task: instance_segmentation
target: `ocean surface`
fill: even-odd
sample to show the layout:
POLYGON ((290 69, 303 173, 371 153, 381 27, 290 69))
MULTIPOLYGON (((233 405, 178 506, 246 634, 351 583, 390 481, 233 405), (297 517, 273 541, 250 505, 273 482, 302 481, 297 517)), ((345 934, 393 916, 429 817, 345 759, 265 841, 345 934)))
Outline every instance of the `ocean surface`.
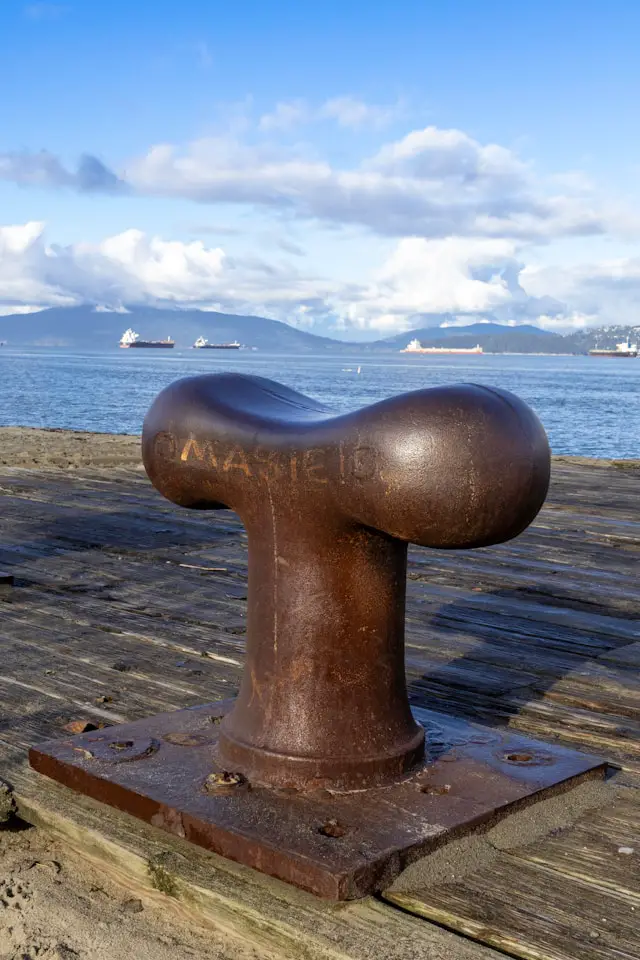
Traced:
POLYGON ((343 412, 396 393, 443 384, 471 382, 500 387, 518 394, 533 407, 547 430, 554 453, 609 458, 640 458, 640 359, 495 355, 430 357, 346 355, 340 356, 287 356, 253 352, 220 353, 189 350, 119 350, 96 353, 47 348, 19 349, 0 346, 0 424, 64 428, 115 433, 140 433, 146 411, 159 391, 175 379, 211 372, 238 371, 278 380, 343 412))

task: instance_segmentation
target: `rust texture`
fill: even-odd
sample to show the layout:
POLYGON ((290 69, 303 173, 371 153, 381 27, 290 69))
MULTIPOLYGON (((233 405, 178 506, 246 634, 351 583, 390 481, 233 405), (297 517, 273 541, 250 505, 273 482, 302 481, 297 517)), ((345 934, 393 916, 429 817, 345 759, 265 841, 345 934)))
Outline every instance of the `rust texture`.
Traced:
POLYGON ((170 500, 185 507, 209 509, 225 506, 237 511, 247 529, 249 549, 247 660, 237 704, 221 725, 219 748, 222 761, 254 782, 301 788, 361 789, 392 781, 411 769, 424 755, 424 732, 410 713, 404 667, 404 608, 407 548, 409 542, 437 548, 474 548, 509 540, 523 531, 541 509, 549 484, 550 458, 546 434, 535 414, 517 396, 473 384, 408 392, 343 416, 273 381, 237 374, 198 376, 176 382, 160 394, 147 414, 143 432, 143 460, 151 481, 170 500))

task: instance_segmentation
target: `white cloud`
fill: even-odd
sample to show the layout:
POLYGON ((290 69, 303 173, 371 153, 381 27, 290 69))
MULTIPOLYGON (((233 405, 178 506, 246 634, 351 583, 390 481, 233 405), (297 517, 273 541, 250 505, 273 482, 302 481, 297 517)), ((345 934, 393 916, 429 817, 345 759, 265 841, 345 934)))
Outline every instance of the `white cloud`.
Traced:
POLYGON ((12 182, 24 187, 67 188, 83 193, 105 193, 126 192, 126 185, 98 158, 89 154, 82 155, 75 171, 67 170, 60 160, 54 155, 44 150, 37 153, 30 153, 26 151, 0 153, 0 179, 12 182))
POLYGON ((497 186, 503 192, 506 187, 527 187, 530 179, 529 168, 509 150, 496 144, 481 145, 463 132, 455 129, 441 129, 431 126, 413 131, 398 141, 386 145, 368 162, 367 166, 392 176, 444 182, 453 181, 471 186, 497 186))
POLYGON ((392 332, 416 327, 415 314, 475 314, 493 310, 512 301, 512 292, 502 273, 503 269, 514 261, 515 245, 507 240, 452 238, 441 240, 429 240, 408 237, 400 242, 373 282, 362 293, 358 301, 346 306, 345 314, 352 325, 364 329, 392 332))
POLYGON ((239 119, 227 118, 227 134, 198 139, 184 145, 157 143, 117 174, 92 154, 83 156, 74 171, 51 153, 7 152, 0 154, 0 178, 28 187, 74 190, 81 193, 136 193, 141 196, 182 198, 209 205, 234 204, 286 214, 290 219, 364 228, 380 236, 438 238, 459 236, 545 242, 558 237, 615 234, 629 236, 640 233, 639 212, 603 202, 587 179, 575 171, 542 180, 531 166, 504 145, 479 142, 463 131, 426 126, 380 146, 373 154, 339 167, 327 159, 326 144, 335 147, 334 139, 316 137, 316 145, 287 144, 276 137, 299 124, 330 119, 344 126, 377 125, 394 114, 395 107, 374 106, 348 96, 335 98, 316 108, 301 99, 280 103, 251 127, 245 103, 239 119))
POLYGON ((639 217, 607 209, 581 186, 578 192, 553 193, 537 180, 531 169, 509 150, 496 144, 482 145, 460 131, 426 127, 382 147, 374 156, 349 169, 336 169, 326 161, 300 152, 264 143, 244 143, 230 137, 204 138, 181 148, 168 144, 153 146, 145 156, 130 163, 123 179, 140 194, 184 197, 205 204, 237 203, 284 210, 292 217, 344 225, 359 225, 381 235, 435 238, 456 235, 542 241, 559 236, 599 234, 619 228, 640 227, 639 217))
POLYGON ((272 112, 263 115, 260 119, 258 125, 260 130, 267 131, 289 130, 294 126, 310 119, 311 114, 307 105, 304 101, 300 100, 284 102, 278 103, 272 112))
POLYGON ((402 109, 401 103, 390 106, 373 105, 351 96, 341 96, 327 100, 318 111, 318 118, 335 120, 339 126, 350 128, 357 128, 367 125, 378 127, 384 126, 396 117, 402 109))
POLYGON ((26 315, 42 311, 45 307, 34 306, 22 304, 0 304, 0 316, 19 315, 26 315))
POLYGON ((357 129, 368 126, 380 128, 399 116, 404 107, 400 102, 390 105, 381 105, 371 104, 352 96, 346 95, 329 99, 316 108, 302 98, 277 103, 274 110, 263 115, 258 122, 258 128, 263 131, 287 131, 298 125, 316 123, 329 120, 337 123, 339 127, 357 129))
POLYGON ((30 223, 25 225, 0 227, 0 309, 5 313, 45 307, 91 303, 103 309, 121 309, 124 304, 202 307, 271 316, 278 319, 290 319, 325 316, 329 311, 329 302, 342 288, 320 278, 302 275, 293 268, 253 258, 230 258, 220 247, 206 247, 202 241, 168 241, 131 229, 96 244, 81 243, 63 247, 46 243, 43 223, 30 223))
POLYGON ((560 313, 556 315, 541 314, 537 319, 536 325, 544 329, 554 332, 564 333, 574 330, 581 330, 590 327, 601 325, 601 318, 596 314, 587 315, 578 311, 574 311, 569 313, 560 313))
MULTIPOLYGON (((537 296, 540 290, 571 304, 572 309, 567 322, 573 326, 592 325, 596 322, 610 325, 621 324, 640 324, 640 255, 603 260, 595 263, 584 263, 566 267, 546 267, 530 265, 521 272, 522 287, 531 295, 537 296)), ((540 324, 548 324, 548 318, 543 317, 540 324)))
MULTIPOLYGON (((118 173, 92 154, 84 154, 74 168, 52 153, 20 150, 0 152, 0 179, 28 188, 73 191, 88 198, 96 193, 114 195, 125 210, 128 196, 177 198, 210 206, 225 205, 241 226, 216 225, 220 211, 200 227, 184 216, 186 241, 167 240, 130 229, 93 244, 77 243, 63 247, 47 242, 39 222, 0 228, 0 313, 82 302, 117 310, 124 304, 188 305, 267 315, 324 331, 330 326, 372 332, 408 329, 416 316, 446 316, 451 324, 486 315, 507 323, 534 322, 555 330, 602 323, 637 322, 640 312, 640 255, 558 269, 527 263, 536 246, 572 237, 639 237, 640 217, 632 205, 601 199, 595 184, 578 169, 541 178, 533 165, 503 144, 481 142, 461 130, 426 126, 368 149, 365 157, 355 154, 357 143, 371 143, 371 132, 403 114, 402 104, 376 105, 345 95, 315 105, 301 99, 285 100, 256 120, 252 100, 228 108, 222 133, 181 145, 157 143, 118 173), (345 278, 352 262, 356 273, 353 282, 314 275, 309 265, 319 249, 336 275, 345 278), (344 151, 339 127, 360 130, 370 127, 366 140, 350 136, 344 151), (267 249, 269 258, 230 255, 229 250, 267 249), (288 134, 305 124, 305 142, 288 134), (217 244, 230 235, 227 251, 217 244), (331 157, 350 156, 339 165, 331 157)), ((38 19, 50 14, 56 5, 32 4, 27 15, 38 19)), ((203 67, 209 64, 210 50, 203 41, 193 47, 203 67)))
MULTIPOLYGON (((271 260, 248 255, 231 256, 218 246, 208 246, 202 241, 167 240, 130 229, 94 244, 78 243, 64 247, 47 242, 41 222, 21 225, 0 227, 0 314, 27 312, 45 307, 88 303, 99 309, 123 310, 125 305, 191 307, 268 316, 324 333, 384 335, 426 325, 469 322, 490 316, 506 323, 533 322, 552 330, 563 330, 606 323, 637 322, 640 311, 640 258, 626 258, 559 270, 523 264, 527 249, 509 238, 452 237, 437 239, 403 238, 377 267, 371 257, 358 282, 344 282, 301 271, 292 261, 282 260, 277 243, 270 243, 271 260)), ((359 246, 363 264, 368 260, 365 241, 359 246)))
POLYGON ((89 303, 116 310, 127 304, 214 306, 238 312, 260 313, 308 326, 338 318, 343 326, 369 330, 403 330, 415 313, 479 313, 511 301, 513 294, 503 274, 505 266, 514 262, 515 246, 509 241, 451 238, 443 240, 403 239, 368 284, 342 283, 303 273, 291 264, 248 257, 228 257, 221 247, 208 247, 201 241, 168 241, 131 229, 96 244, 79 244, 63 247, 47 244, 42 223, 0 228, 0 305, 20 303, 36 306, 89 303))
POLYGON ((17 306, 66 305, 74 302, 59 285, 48 276, 47 261, 41 239, 44 224, 32 222, 22 225, 8 226, 0 228, 0 306, 9 307, 17 306))

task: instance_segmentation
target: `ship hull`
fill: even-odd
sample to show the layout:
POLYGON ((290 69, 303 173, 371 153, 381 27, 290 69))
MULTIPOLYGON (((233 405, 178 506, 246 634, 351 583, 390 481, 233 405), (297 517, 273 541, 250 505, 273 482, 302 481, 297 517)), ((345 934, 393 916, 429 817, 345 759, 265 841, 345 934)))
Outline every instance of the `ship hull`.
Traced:
POLYGON ((199 347, 194 347, 195 349, 204 350, 239 350, 241 345, 229 344, 207 344, 199 347))
POLYGON ((610 351, 606 350, 593 350, 589 352, 589 356, 595 357, 616 358, 635 358, 639 355, 637 351, 622 351, 614 350, 610 351))
POLYGON ((138 341, 130 344, 121 344, 120 346, 125 349, 138 348, 157 348, 172 349, 176 345, 172 342, 142 342, 138 341))
POLYGON ((408 355, 429 355, 434 356, 467 355, 483 355, 483 351, 471 349, 467 350, 463 349, 434 349, 422 348, 424 349, 406 350, 399 351, 408 355))

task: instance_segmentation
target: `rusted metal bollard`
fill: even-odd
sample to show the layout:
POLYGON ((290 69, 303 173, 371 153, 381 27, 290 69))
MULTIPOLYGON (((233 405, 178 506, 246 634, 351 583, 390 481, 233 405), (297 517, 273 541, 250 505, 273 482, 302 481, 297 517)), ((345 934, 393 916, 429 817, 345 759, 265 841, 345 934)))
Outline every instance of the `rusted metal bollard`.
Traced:
POLYGON ((566 750, 476 728, 461 721, 410 709, 404 673, 404 606, 408 542, 444 549, 482 547, 518 536, 536 516, 548 491, 550 459, 546 435, 536 416, 517 396, 470 384, 407 393, 343 416, 272 381, 232 373, 181 380, 162 392, 146 415, 142 456, 151 481, 169 500, 188 508, 236 510, 247 529, 249 549, 247 659, 238 700, 216 707, 213 734, 211 705, 124 726, 118 730, 119 756, 110 755, 110 735, 86 735, 32 751, 32 761, 41 771, 231 857, 330 897, 356 897, 387 882, 407 857, 419 855, 444 832, 494 816, 497 810, 579 774, 602 771, 602 763, 566 750), (447 790, 437 790, 439 763, 446 765, 447 790))
POLYGON ((166 389, 148 412, 143 435, 143 460, 152 482, 169 499, 185 507, 228 506, 239 514, 249 534, 247 664, 235 709, 222 724, 219 752, 225 763, 253 780, 288 786, 366 787, 401 775, 423 757, 424 731, 412 717, 406 692, 404 662, 404 603, 408 541, 432 547, 465 548, 499 542, 519 534, 534 518, 545 499, 549 480, 549 452, 545 433, 535 415, 519 399, 474 385, 413 392, 337 418, 319 404, 270 381, 235 374, 185 380, 166 389))

